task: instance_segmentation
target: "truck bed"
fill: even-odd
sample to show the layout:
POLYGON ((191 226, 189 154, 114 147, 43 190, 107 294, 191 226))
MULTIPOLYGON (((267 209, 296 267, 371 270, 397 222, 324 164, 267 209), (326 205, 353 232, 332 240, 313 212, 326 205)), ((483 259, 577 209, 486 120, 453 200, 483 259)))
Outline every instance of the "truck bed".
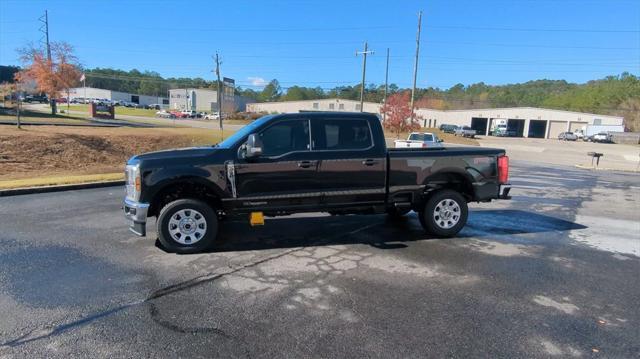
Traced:
POLYGON ((491 148, 469 147, 445 147, 443 148, 424 148, 388 149, 388 192, 390 201, 394 202, 401 201, 405 197, 409 202, 414 197, 423 193, 427 185, 432 185, 441 182, 449 182, 455 179, 465 183, 470 183, 473 188, 474 197, 472 200, 482 201, 496 197, 499 189, 496 179, 497 175, 497 157, 505 154, 504 150, 491 148))

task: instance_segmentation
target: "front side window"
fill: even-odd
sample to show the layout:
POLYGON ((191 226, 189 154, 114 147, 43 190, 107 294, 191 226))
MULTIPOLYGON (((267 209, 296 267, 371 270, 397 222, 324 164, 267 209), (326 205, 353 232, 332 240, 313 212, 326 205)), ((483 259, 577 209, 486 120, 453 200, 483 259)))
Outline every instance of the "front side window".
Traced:
POLYGON ((262 155, 268 157, 279 156, 290 152, 299 151, 304 151, 309 150, 309 128, 307 120, 292 120, 278 123, 264 130, 259 135, 263 145, 262 150, 262 155))
POLYGON ((312 135, 314 139, 314 150, 343 150, 366 149, 372 146, 371 132, 367 121, 355 119, 338 119, 334 120, 324 120, 315 125, 312 135))

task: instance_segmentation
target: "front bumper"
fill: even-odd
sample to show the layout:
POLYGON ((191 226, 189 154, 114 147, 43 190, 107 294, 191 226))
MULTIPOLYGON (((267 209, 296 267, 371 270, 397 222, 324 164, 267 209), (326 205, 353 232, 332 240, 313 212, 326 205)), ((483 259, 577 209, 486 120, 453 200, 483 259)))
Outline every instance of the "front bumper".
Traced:
POLYGON ((509 184, 503 184, 499 186, 499 190, 498 197, 500 199, 511 199, 511 197, 509 194, 509 193, 511 189, 511 185, 509 184))
POLYGON ((125 198, 123 206, 125 217, 129 222, 129 230, 139 236, 146 236, 146 225, 147 215, 149 204, 133 201, 129 199, 125 198))

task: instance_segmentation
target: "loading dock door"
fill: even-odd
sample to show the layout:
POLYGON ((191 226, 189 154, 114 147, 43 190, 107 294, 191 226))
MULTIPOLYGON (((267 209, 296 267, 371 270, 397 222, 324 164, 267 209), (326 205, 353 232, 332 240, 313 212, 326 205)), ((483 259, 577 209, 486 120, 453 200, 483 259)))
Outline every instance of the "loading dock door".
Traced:
POLYGON ((546 132, 546 121, 544 120, 530 120, 529 128, 528 137, 533 138, 545 138, 546 132))
POLYGON ((550 121, 549 124, 549 134, 548 138, 553 139, 557 138, 560 133, 566 131, 567 123, 563 121, 550 121))
POLYGON ((587 125, 589 123, 587 122, 571 122, 570 125, 570 131, 573 132, 574 132, 581 129, 582 127, 587 125))
POLYGON ((484 135, 487 133, 488 119, 489 118, 486 118, 472 117, 471 124, 471 128, 475 130, 478 135, 484 135))
POLYGON ((525 122, 525 120, 519 119, 508 119, 507 124, 507 131, 512 131, 515 135, 515 137, 523 137, 525 122))

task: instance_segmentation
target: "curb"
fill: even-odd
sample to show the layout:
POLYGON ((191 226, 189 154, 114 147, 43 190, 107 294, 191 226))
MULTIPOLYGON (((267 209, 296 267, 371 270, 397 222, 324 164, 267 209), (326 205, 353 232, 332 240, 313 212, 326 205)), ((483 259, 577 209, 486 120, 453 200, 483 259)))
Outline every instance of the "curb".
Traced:
POLYGON ((71 190, 75 190, 110 187, 119 186, 124 186, 125 182, 124 180, 117 180, 115 181, 93 182, 75 184, 59 185, 36 187, 21 188, 0 190, 0 197, 14 196, 21 195, 41 193, 58 192, 71 190))
POLYGON ((578 168, 587 170, 604 171, 622 172, 633 173, 639 173, 640 171, 636 170, 628 169, 621 169, 602 167, 592 167, 594 166, 576 164, 575 167, 578 168))

